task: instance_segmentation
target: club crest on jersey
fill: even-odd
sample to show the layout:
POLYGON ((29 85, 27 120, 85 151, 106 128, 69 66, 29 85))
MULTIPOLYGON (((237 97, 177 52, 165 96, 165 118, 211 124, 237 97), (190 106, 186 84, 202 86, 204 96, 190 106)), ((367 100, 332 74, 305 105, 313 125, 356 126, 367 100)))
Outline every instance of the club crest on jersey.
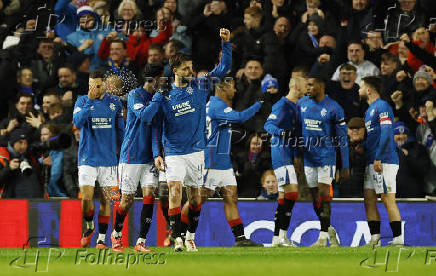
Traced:
POLYGON ((323 108, 320 113, 322 117, 325 117, 327 113, 327 110, 324 108, 323 108))
POLYGON ((373 116, 375 112, 375 109, 372 109, 370 113, 370 116, 373 116))
POLYGON ((110 105, 109 106, 112 111, 115 111, 116 109, 115 104, 114 103, 110 103, 110 105))
POLYGON ((171 95, 167 95, 169 96, 164 96, 165 100, 170 101, 171 99, 171 95))
POLYGON ((193 92, 193 88, 191 87, 187 87, 186 91, 188 92, 186 93, 192 94, 193 92))
POLYGON ((306 112, 307 108, 308 107, 301 107, 301 112, 306 112))
POLYGON ((94 110, 94 106, 92 106, 91 105, 90 110, 94 110))

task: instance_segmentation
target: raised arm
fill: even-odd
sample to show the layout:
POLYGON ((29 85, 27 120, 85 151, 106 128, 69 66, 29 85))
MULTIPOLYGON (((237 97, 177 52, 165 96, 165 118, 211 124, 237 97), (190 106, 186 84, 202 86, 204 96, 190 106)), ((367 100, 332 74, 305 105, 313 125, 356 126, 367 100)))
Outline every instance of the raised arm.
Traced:
POLYGON ((220 29, 220 36, 222 39, 222 54, 220 62, 213 70, 209 72, 208 77, 213 78, 218 78, 220 79, 224 77, 227 72, 231 69, 232 63, 232 47, 230 41, 230 31, 226 29, 220 29))
MULTIPOLYGON (((134 113, 136 117, 137 117, 146 123, 150 123, 155 115, 159 111, 160 104, 163 98, 162 94, 156 92, 152 100, 148 105, 144 105, 143 101, 139 94, 138 94, 136 90, 128 96, 128 109, 134 113)), ((143 90, 142 87, 137 89, 143 90)))
POLYGON ((261 107, 263 105, 259 102, 256 102, 251 106, 243 111, 239 112, 238 111, 234 111, 231 107, 227 107, 223 109, 222 108, 218 108, 212 111, 212 119, 214 119, 226 121, 230 123, 243 123, 248 120, 256 114, 261 107))

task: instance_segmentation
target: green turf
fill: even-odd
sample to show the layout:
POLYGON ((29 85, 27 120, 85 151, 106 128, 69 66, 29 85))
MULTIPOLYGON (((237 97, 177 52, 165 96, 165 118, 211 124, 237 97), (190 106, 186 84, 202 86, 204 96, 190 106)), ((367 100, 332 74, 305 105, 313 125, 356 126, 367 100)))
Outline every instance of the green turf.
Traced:
MULTIPOLYGON (((368 247, 352 248, 342 248, 199 248, 199 252, 191 253, 174 253, 171 248, 154 248, 155 256, 149 255, 140 257, 134 254, 132 248, 127 248, 118 260, 119 264, 102 263, 104 251, 101 252, 99 264, 95 264, 99 251, 95 249, 87 249, 88 258, 82 249, 55 249, 51 251, 50 261, 48 263, 49 249, 39 249, 38 267, 34 265, 38 248, 26 249, 27 259, 24 264, 24 251, 19 249, 0 249, 0 275, 54 275, 58 276, 71 275, 77 276, 90 275, 148 275, 235 275, 239 276, 250 275, 265 275, 269 276, 300 275, 338 276, 343 275, 407 275, 412 276, 429 275, 436 275, 436 248, 414 247, 381 247, 375 251, 368 247), (141 263, 131 264, 126 268, 126 262, 127 257, 141 263), (377 256, 375 261, 381 264, 374 265, 374 252, 377 256), (76 256, 81 263, 75 264, 76 256), (57 258, 60 252, 64 252, 62 256, 57 258), (37 271, 42 273, 35 273, 35 266, 37 271), (157 262, 162 264, 149 264, 157 262)), ((107 254, 112 252, 108 249, 107 254)))

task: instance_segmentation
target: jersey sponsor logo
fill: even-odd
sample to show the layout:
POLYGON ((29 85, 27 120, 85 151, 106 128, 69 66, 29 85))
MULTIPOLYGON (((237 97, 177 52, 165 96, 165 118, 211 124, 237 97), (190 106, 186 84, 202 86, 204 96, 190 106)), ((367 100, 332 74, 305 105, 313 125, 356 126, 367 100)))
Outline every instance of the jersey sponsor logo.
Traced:
POLYGON ((143 107, 144 105, 141 103, 136 103, 138 104, 134 104, 133 107, 134 110, 137 110, 143 107))
POLYGON ((273 120, 277 119, 277 116, 274 114, 270 114, 270 117, 269 115, 268 119, 272 119, 273 120))
POLYGON ((321 130, 320 126, 322 122, 322 121, 310 119, 304 119, 304 124, 305 122, 306 128, 307 130, 322 131, 322 128, 321 130))
POLYGON ((323 108, 320 113, 322 117, 325 117, 327 113, 327 110, 324 108, 323 108))
POLYGON ((307 107, 301 107, 301 112, 306 112, 307 111, 307 107))
POLYGON ((372 121, 370 120, 366 122, 365 125, 365 126, 367 130, 367 132, 369 132, 375 129, 370 127, 372 126, 371 125, 372 121))
POLYGON ((230 113, 232 110, 232 108, 230 107, 228 107, 224 109, 224 113, 230 113))
POLYGON ((112 118, 93 118, 91 119, 92 125, 92 129, 103 129, 112 128, 112 118))
POLYGON ((116 109, 115 104, 114 103, 110 103, 109 108, 113 111, 117 110, 116 109))
POLYGON ((184 115, 190 113, 194 112, 197 110, 194 108, 192 108, 189 101, 185 101, 185 102, 178 104, 172 106, 172 108, 175 112, 176 110, 175 117, 176 117, 184 115))
POLYGON ((75 114, 81 111, 81 108, 80 107, 76 107, 73 112, 73 114, 75 114))

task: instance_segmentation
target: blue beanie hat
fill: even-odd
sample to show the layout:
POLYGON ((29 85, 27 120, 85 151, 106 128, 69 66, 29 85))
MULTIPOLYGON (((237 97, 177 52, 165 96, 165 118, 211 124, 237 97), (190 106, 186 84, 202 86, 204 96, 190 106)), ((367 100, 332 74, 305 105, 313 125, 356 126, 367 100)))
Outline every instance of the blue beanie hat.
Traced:
POLYGON ((261 83, 262 92, 265 93, 266 93, 267 89, 272 87, 276 87, 274 88, 279 89, 278 83, 277 79, 272 77, 270 74, 266 74, 261 83))
POLYGON ((405 134, 409 135, 409 129, 405 126, 404 122, 398 121, 399 122, 395 122, 394 127, 394 135, 401 134, 405 134))

